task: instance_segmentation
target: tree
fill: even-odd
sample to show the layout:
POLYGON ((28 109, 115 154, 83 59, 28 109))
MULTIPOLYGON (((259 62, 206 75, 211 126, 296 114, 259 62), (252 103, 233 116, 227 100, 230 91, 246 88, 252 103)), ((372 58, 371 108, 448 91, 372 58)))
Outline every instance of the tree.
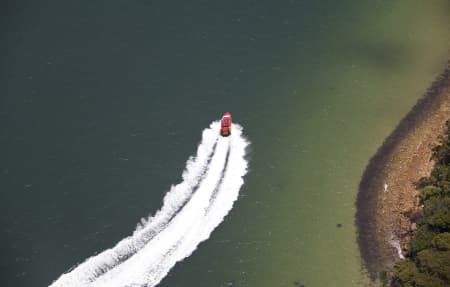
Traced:
POLYGON ((394 273, 392 279, 392 285, 400 287, 437 287, 450 286, 450 120, 447 123, 447 135, 440 138, 440 143, 432 149, 432 158, 436 163, 430 176, 421 179, 415 185, 421 189, 419 193, 420 202, 424 205, 423 210, 423 214, 417 222, 418 228, 414 237, 410 242, 408 258, 399 262, 395 267, 394 273))

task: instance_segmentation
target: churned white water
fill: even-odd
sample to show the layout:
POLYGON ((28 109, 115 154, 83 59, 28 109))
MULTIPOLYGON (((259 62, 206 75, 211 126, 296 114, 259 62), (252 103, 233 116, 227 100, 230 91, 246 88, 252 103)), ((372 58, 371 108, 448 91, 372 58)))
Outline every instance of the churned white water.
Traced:
POLYGON ((231 136, 225 138, 219 135, 220 122, 213 122, 210 127, 204 130, 196 155, 187 161, 182 182, 173 186, 165 195, 161 209, 147 219, 143 219, 132 235, 123 239, 114 247, 89 258, 69 272, 62 275, 50 285, 51 287, 90 286, 156 286, 169 272, 176 263, 191 255, 202 241, 207 240, 212 232, 222 221, 232 208, 238 197, 239 191, 244 182, 243 178, 247 171, 246 148, 249 144, 242 134, 242 127, 235 123, 231 136))

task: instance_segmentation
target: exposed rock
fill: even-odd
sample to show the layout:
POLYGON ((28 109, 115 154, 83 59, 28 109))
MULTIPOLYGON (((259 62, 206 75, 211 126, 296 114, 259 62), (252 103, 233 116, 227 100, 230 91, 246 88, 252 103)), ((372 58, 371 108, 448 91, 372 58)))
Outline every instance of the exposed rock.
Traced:
POLYGON ((401 251, 406 248, 411 237, 412 223, 422 216, 418 204, 417 190, 415 185, 420 179, 429 175, 433 167, 431 160, 431 147, 438 142, 438 136, 444 133, 445 123, 450 118, 450 60, 449 65, 445 72, 434 83, 427 93, 414 107, 385 141, 371 160, 366 168, 361 181, 357 198, 357 208, 356 221, 358 232, 358 242, 364 263, 372 279, 376 279, 380 271, 391 271, 394 265, 399 259, 398 250, 394 250, 389 243, 390 238, 393 234, 400 242, 401 251), (389 182, 389 186, 383 185, 389 182))

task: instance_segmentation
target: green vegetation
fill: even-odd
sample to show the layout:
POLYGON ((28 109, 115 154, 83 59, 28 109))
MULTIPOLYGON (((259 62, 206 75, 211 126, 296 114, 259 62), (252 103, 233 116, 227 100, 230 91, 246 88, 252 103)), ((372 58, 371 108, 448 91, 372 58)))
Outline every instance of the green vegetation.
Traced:
POLYGON ((385 287, 388 286, 388 275, 387 271, 381 271, 379 274, 380 285, 381 287, 385 287))
POLYGON ((441 137, 439 145, 432 149, 432 158, 435 162, 435 166, 429 178, 423 178, 416 184, 420 188, 419 195, 420 203, 423 207, 421 215, 416 221, 418 227, 415 235, 410 244, 408 258, 399 262, 396 266, 392 280, 392 286, 398 287, 402 286, 407 287, 439 287, 450 286, 450 120, 447 123, 447 132, 445 136, 441 137))

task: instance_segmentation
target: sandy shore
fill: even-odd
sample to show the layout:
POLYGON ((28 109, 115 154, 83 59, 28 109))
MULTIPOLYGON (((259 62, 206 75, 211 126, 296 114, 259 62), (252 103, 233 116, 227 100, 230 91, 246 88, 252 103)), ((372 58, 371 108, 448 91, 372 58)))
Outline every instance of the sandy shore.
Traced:
POLYGON ((431 154, 431 147, 437 143, 439 135, 443 134, 446 121, 450 118, 450 60, 447 68, 432 85, 429 89, 381 146, 366 168, 360 183, 357 204, 356 222, 358 231, 358 242, 364 263, 372 279, 377 278, 379 272, 384 270, 390 271, 395 263, 405 254, 407 245, 414 232, 414 225, 406 215, 418 209, 417 191, 414 185, 420 178, 430 174, 433 164, 430 160, 431 154))

